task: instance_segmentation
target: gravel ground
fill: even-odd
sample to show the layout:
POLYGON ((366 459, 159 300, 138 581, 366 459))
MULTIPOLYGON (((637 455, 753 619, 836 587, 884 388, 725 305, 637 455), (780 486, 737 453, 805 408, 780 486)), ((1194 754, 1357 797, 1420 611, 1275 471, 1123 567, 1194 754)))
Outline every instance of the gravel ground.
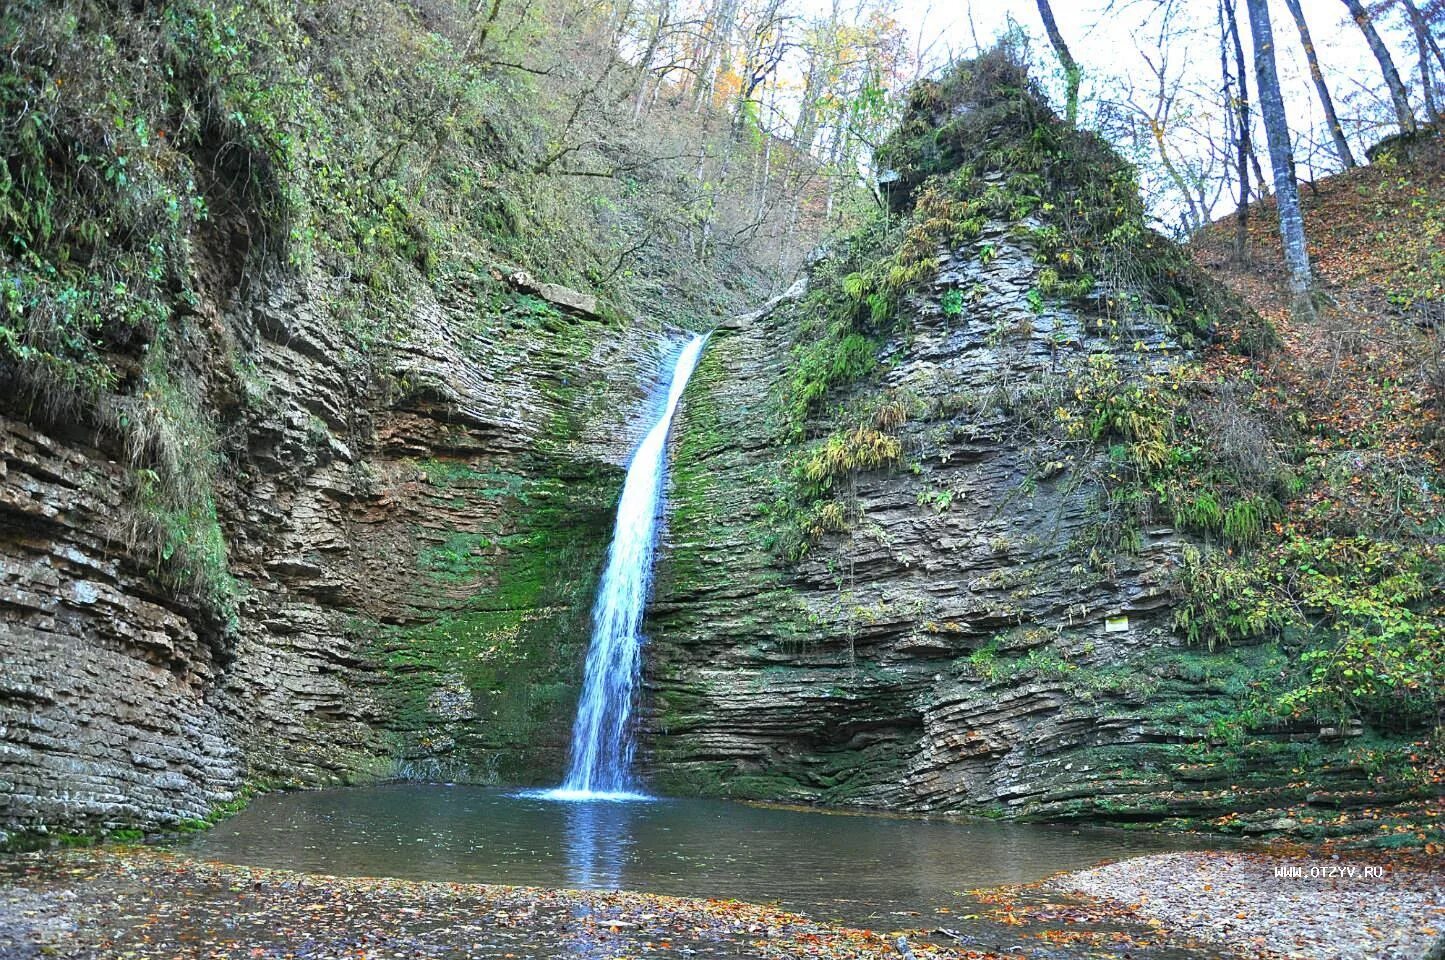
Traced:
POLYGON ((959 893, 952 907, 925 914, 887 915, 883 930, 849 929, 764 905, 619 892, 586 892, 515 887, 322 876, 202 862, 147 847, 49 852, 0 858, 0 960, 492 960, 620 960, 1085 960, 1126 957, 1132 960, 1217 960, 1225 954, 1208 942, 1178 936, 1106 901, 1029 886, 959 893))
POLYGON ((1261 957, 1284 957, 1308 960, 1421 960, 1445 934, 1445 858, 1390 861, 1389 856, 1281 856, 1232 852, 1187 852, 1140 857, 1066 875, 1051 882, 1053 888, 1117 902, 1145 918, 1159 921, 1176 933, 1188 934, 1261 957))

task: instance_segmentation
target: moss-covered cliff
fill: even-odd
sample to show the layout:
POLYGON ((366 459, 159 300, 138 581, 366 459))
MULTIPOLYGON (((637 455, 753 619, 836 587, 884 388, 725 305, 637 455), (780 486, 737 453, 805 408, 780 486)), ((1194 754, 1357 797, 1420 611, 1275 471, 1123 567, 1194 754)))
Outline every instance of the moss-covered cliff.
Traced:
POLYGON ((887 213, 830 252, 796 296, 717 334, 688 400, 673 482, 673 517, 650 624, 651 771, 665 789, 1035 818, 1083 818, 1325 832, 1339 810, 1437 796, 1424 746, 1440 698, 1427 682, 1405 682, 1372 704, 1336 698, 1315 665, 1361 622, 1270 592, 1278 578, 1245 578, 1238 561, 1310 570, 1411 634, 1400 641, 1419 664, 1438 630, 1439 559, 1425 540, 1375 552, 1362 577, 1345 571, 1326 537, 1274 547, 1298 489, 1289 427, 1268 418, 1251 384, 1201 360, 1272 350, 1272 328, 1198 272, 1172 244, 1147 232, 1131 171, 1104 143, 1057 120, 1019 65, 1000 51, 916 90, 899 133, 885 146, 887 213), (1389 581, 1400 589, 1387 597, 1370 585, 1389 581))
POLYGON ((463 6, 326 2, 295 5, 73 1, 7 4, 0 19, 8 61, 0 73, 0 291, 0 738, 0 828, 149 826, 205 817, 250 784, 318 784, 397 775, 544 782, 561 768, 594 586, 635 421, 677 325, 699 327, 765 291, 778 251, 713 244, 678 257, 690 230, 725 214, 729 188, 713 190, 700 220, 692 181, 712 169, 668 154, 672 141, 729 136, 725 120, 683 109, 617 123, 610 113, 630 87, 608 42, 584 30, 546 35, 556 10, 535 4, 497 19, 463 6), (516 66, 538 44, 564 67, 537 73, 516 66))

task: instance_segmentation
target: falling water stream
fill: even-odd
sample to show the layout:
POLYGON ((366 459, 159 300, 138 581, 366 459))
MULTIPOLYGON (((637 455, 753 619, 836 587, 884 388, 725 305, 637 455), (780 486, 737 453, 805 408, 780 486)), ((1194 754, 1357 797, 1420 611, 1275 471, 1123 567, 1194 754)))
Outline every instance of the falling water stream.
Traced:
POLYGON ((619 505, 608 561, 595 601, 593 630, 573 737, 570 769, 561 788, 545 791, 512 791, 428 783, 260 796, 239 816, 184 842, 193 854, 209 859, 330 874, 617 889, 769 901, 876 929, 891 929, 924 911, 958 908, 956 889, 1037 880, 1057 870, 1084 867, 1105 858, 1177 847, 1182 843, 1169 837, 994 823, 958 823, 866 816, 834 816, 708 800, 665 800, 646 797, 630 772, 634 745, 631 722, 640 670, 643 621, 666 480, 666 442, 672 418, 705 343, 700 335, 686 344, 674 361, 663 404, 630 461, 619 505), (656 800, 648 803, 550 801, 656 800))
POLYGON ((593 626, 582 689, 572 735, 570 768, 562 786, 543 795, 556 800, 617 800, 644 799, 632 776, 631 767, 635 746, 631 725, 635 694, 641 668, 642 623, 650 589, 657 531, 666 484, 668 430, 681 397, 701 354, 707 336, 697 335, 684 345, 673 364, 664 406, 630 460, 619 504, 608 559, 593 608, 593 626))

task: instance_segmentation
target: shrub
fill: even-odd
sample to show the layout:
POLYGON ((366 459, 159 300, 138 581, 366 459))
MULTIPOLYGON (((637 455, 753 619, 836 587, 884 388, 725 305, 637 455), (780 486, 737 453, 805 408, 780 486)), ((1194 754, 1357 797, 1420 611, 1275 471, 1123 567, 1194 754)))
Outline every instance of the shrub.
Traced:
POLYGON ((943 313, 946 317, 955 318, 960 317, 964 311, 964 300, 962 292, 957 289, 951 289, 944 292, 940 299, 940 306, 943 313))
POLYGON ((902 461, 902 446, 898 439, 870 426, 860 425, 850 429, 841 430, 831 435, 819 446, 801 460, 794 469, 794 474, 805 497, 822 495, 832 490, 837 480, 854 474, 899 465, 902 461))
POLYGON ((1378 724, 1399 729, 1431 726, 1445 703, 1445 629, 1442 624, 1445 573, 1438 547, 1405 545, 1363 537, 1318 537, 1296 534, 1246 557, 1188 550, 1176 579, 1175 623, 1189 642, 1209 647, 1267 639, 1296 643, 1302 672, 1276 700, 1285 712, 1330 718, 1353 714, 1367 716, 1378 724))

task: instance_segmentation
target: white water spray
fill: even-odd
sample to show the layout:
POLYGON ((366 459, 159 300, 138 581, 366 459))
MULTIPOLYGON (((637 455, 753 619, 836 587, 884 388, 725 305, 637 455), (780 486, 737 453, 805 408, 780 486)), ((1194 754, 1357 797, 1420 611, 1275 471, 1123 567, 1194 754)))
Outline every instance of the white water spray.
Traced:
POLYGON ((650 590, 657 530, 666 482, 668 432, 676 409, 707 338, 698 334, 683 347, 674 364, 664 408, 630 460, 619 504, 607 563, 593 608, 593 627, 572 739, 570 769, 562 786, 545 794, 548 798, 564 800, 609 800, 644 799, 630 774, 635 745, 631 725, 636 689, 641 673, 641 627, 650 590))

